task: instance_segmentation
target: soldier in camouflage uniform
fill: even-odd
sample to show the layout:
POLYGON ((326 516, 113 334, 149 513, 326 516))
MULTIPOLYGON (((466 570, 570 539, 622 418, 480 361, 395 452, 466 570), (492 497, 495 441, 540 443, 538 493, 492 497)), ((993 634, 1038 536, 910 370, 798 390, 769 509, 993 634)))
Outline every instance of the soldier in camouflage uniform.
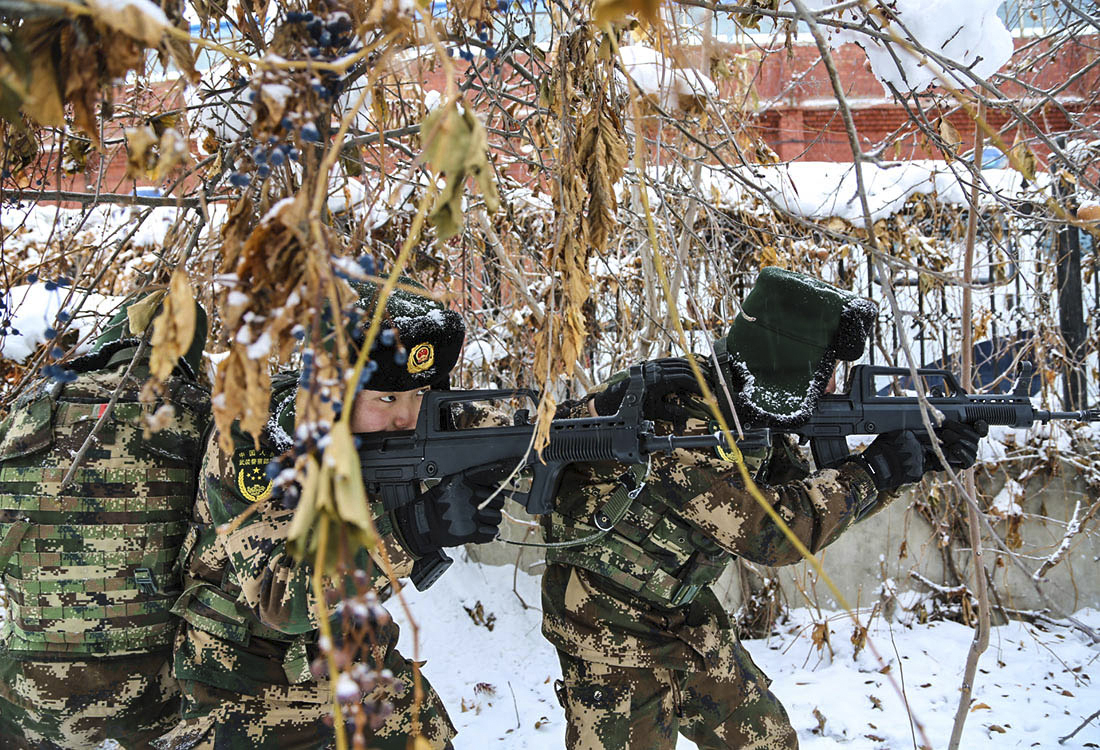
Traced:
MULTIPOLYGON (((574 465, 563 477, 554 512, 542 518, 549 547, 543 580, 544 634, 558 650, 563 674, 558 693, 568 720, 566 740, 570 750, 648 750, 675 747, 679 733, 703 748, 796 749, 798 739, 779 700, 769 690, 769 682, 741 644, 711 585, 734 555, 771 567, 800 561, 800 554, 748 492, 736 467, 719 454, 680 450, 669 456, 654 456, 648 477, 619 464, 574 465)), ((715 344, 739 414, 781 428, 807 416, 832 375, 837 359, 858 359, 875 316, 874 304, 801 275, 765 268, 728 335, 715 344)), ((926 467, 923 448, 912 431, 881 436, 859 456, 836 468, 809 473, 795 446, 782 434, 769 445, 743 448, 744 459, 764 497, 801 541, 815 554, 834 540, 855 520, 889 499, 901 485, 919 480, 926 467)), ((662 385, 647 394, 643 410, 662 432, 713 433, 687 360, 667 359, 645 364, 658 370, 662 385)), ((587 399, 565 406, 573 416, 615 414, 625 392, 626 379, 615 379, 587 399)), ((945 446, 949 456, 960 457, 955 446, 945 446)))
MULTIPOLYGON (((332 703, 328 679, 314 679, 308 666, 318 655, 318 620, 312 596, 312 565, 292 559, 285 546, 294 510, 279 502, 266 502, 272 491, 272 461, 293 448, 296 379, 273 388, 272 416, 256 450, 251 438, 234 429, 234 450, 230 455, 220 450, 216 434, 209 439, 194 517, 199 539, 184 563, 189 585, 174 610, 186 621, 176 644, 175 673, 184 693, 182 722, 157 743, 157 747, 178 750, 186 748, 310 750, 332 746, 334 731, 326 721, 332 703), (252 513, 228 532, 218 530, 251 509, 252 513)), ((393 345, 381 345, 372 352, 371 390, 361 390, 354 401, 351 426, 354 433, 413 429, 423 394, 428 387, 446 387, 465 335, 461 317, 432 300, 399 289, 390 297, 385 325, 396 333, 393 345)), ((477 507, 493 487, 446 479, 399 513, 372 503, 373 519, 390 562, 400 576, 408 576, 420 561, 430 561, 441 547, 492 540, 501 519, 502 497, 480 511, 477 507), (450 535, 444 517, 463 517, 473 525, 450 535)), ((395 649, 399 627, 385 616, 375 629, 368 666, 391 671, 395 682, 377 687, 364 701, 389 701, 392 711, 378 729, 367 734, 367 747, 379 750, 405 750, 411 736, 421 735, 432 749, 448 747, 455 731, 440 698, 426 681, 414 726, 413 665, 395 649)), ((361 551, 357 563, 377 591, 389 593, 383 570, 361 551)), ((360 288, 366 321, 373 310, 374 288, 360 288)), ((334 633, 340 633, 340 618, 333 618, 334 633)))
POLYGON ((197 385, 195 375, 205 338, 206 318, 199 307, 192 347, 166 385, 163 401, 143 404, 137 395, 148 374, 148 353, 133 365, 129 380, 122 379, 141 343, 130 334, 143 332, 154 298, 120 311, 88 355, 68 362, 67 372, 39 382, 16 400, 0 431, 0 563, 9 611, 0 631, 0 748, 94 748, 111 738, 126 748, 145 747, 178 720, 179 690, 169 670, 175 622, 169 611, 180 591, 176 562, 194 499, 196 466, 209 412, 208 392, 197 385), (103 422, 68 486, 61 482, 96 424, 103 422), (161 429, 144 435, 148 419, 164 404, 174 409, 161 429), (144 307, 146 315, 128 316, 144 307))

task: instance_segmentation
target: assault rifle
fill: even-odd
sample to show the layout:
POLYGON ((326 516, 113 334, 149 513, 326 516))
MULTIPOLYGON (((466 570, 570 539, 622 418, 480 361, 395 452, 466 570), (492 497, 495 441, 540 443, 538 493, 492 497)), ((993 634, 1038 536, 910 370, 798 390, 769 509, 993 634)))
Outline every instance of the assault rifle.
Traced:
MULTIPOLYGON (((857 365, 852 368, 847 393, 822 395, 808 420, 801 425, 781 430, 809 441, 816 466, 820 468, 834 467, 850 456, 846 438, 851 435, 874 435, 906 429, 915 431, 920 439, 931 446, 921 415, 921 406, 916 396, 878 395, 877 381, 885 376, 891 379, 910 376, 909 369, 872 365, 857 365)), ((973 424, 983 422, 990 426, 996 425, 1026 428, 1037 422, 1045 423, 1055 420, 1100 421, 1100 409, 1061 412, 1035 409, 1031 404, 1029 393, 1033 370, 1032 363, 1021 362, 1018 380, 1012 392, 1005 394, 966 394, 952 373, 943 369, 921 368, 915 372, 928 387, 927 401, 947 419, 973 424)), ((755 432, 750 424, 745 437, 755 432)))
MULTIPOLYGON (((523 494, 512 493, 532 515, 549 513, 562 471, 571 463, 610 461, 635 464, 647 462, 650 453, 666 452, 681 448, 712 448, 725 443, 719 434, 688 436, 654 435, 653 422, 643 419, 642 406, 646 385, 654 385, 656 372, 644 363, 630 367, 628 388, 617 415, 553 420, 541 461, 532 448, 535 426, 531 423, 528 408, 516 410, 512 426, 457 429, 452 422, 455 409, 467 404, 498 402, 518 398, 538 403, 538 393, 529 389, 449 391, 431 390, 424 395, 415 430, 360 435, 359 453, 362 475, 369 494, 380 498, 387 510, 411 503, 418 493, 421 482, 461 473, 469 469, 501 462, 512 462, 532 471, 531 491, 523 494)), ((419 590, 429 587, 452 561, 441 551, 436 558, 418 561, 412 580, 419 590)))
POLYGON ((709 434, 694 436, 655 435, 653 423, 643 418, 642 407, 647 378, 652 386, 655 373, 644 364, 630 367, 628 388, 617 415, 553 420, 541 460, 531 448, 535 427, 526 408, 515 411, 512 426, 457 429, 450 423, 456 407, 467 404, 500 402, 518 397, 537 404, 538 392, 529 389, 446 391, 429 390, 424 396, 414 431, 374 433, 359 436, 359 455, 363 478, 369 492, 382 500, 385 509, 393 509, 411 502, 419 491, 419 482, 458 474, 469 469, 501 462, 513 462, 533 471, 531 489, 520 500, 530 514, 547 514, 552 508, 552 500, 562 472, 571 463, 610 461, 625 463, 645 463, 649 454, 684 448, 712 448, 725 443, 720 436, 709 434))

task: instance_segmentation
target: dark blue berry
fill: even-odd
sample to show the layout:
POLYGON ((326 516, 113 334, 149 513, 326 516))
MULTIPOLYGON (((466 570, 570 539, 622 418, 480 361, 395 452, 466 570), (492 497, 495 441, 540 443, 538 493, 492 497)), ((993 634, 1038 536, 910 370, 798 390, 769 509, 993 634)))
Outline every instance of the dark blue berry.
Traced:
POLYGON ((56 317, 59 322, 64 323, 69 321, 72 317, 65 311, 63 310, 58 312, 56 317))
POLYGON ((57 331, 51 327, 47 327, 44 332, 44 335, 47 340, 53 340, 57 335, 57 331))
POLYGON ((64 350, 60 347, 55 347, 51 348, 50 356, 55 359, 58 359, 64 356, 64 350))
POLYGON ((500 12, 505 12, 508 10, 509 4, 507 0, 498 0, 497 9, 500 12))
POLYGON ((277 459, 273 459, 267 463, 265 472, 268 479, 273 480, 278 476, 282 469, 281 462, 277 459))
POLYGON ((271 170, 271 166, 266 163, 262 163, 257 166, 256 172, 257 176, 262 179, 266 179, 270 174, 271 170))
POLYGON ((258 146, 253 149, 251 154, 253 161, 259 164, 267 161, 268 157, 267 150, 262 146, 258 146))
POLYGON ((279 166, 285 161, 285 157, 283 151, 279 150, 274 150, 270 155, 269 159, 271 166, 279 166))
POLYGON ((318 37, 318 42, 321 47, 327 47, 331 46, 332 42, 332 37, 331 33, 327 30, 323 30, 318 37))
POLYGON ((497 54, 497 50, 492 47, 485 47, 484 54, 486 55, 487 59, 492 60, 496 58, 497 54))
POLYGON ((288 131, 293 130, 293 122, 287 117, 283 117, 280 121, 280 127, 284 130, 288 131))
POLYGON ((56 282, 57 286, 61 288, 67 287, 71 284, 71 280, 67 277, 62 276, 58 278, 56 282))
POLYGON ((32 284, 38 282, 38 274, 31 272, 26 277, 26 282, 32 284))
POLYGON ((251 176, 243 173, 232 173, 229 178, 230 183, 235 186, 241 188, 247 187, 251 182, 251 176))
POLYGON ((287 153, 287 155, 291 160, 296 161, 298 160, 300 154, 299 150, 295 148, 291 148, 287 153))
POLYGON ((376 271, 375 259, 370 255, 364 254, 358 258, 358 263, 365 274, 374 275, 376 271))
POLYGON ((302 126, 301 132, 301 136, 305 141, 312 142, 318 142, 321 140, 320 135, 316 127, 310 124, 302 126))
POLYGON ((47 291, 53 291, 57 289, 57 284, 54 282, 49 280, 45 282, 44 286, 47 291))
POLYGON ((380 340, 383 346, 392 347, 395 342, 395 331, 391 328, 387 328, 382 331, 380 335, 380 340))
POLYGON ((488 34, 483 30, 479 30, 477 33, 477 37, 480 41, 485 42, 488 40, 488 34))
POLYGON ((406 365, 408 358, 408 352, 403 346, 397 349, 394 355, 394 361, 398 366, 402 366, 406 365))

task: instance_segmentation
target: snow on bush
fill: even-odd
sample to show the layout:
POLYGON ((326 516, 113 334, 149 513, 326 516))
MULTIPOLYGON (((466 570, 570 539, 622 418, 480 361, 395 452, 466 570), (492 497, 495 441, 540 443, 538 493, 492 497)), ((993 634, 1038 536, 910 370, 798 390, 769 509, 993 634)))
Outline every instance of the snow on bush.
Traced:
MULTIPOLYGON (((825 26, 821 27, 833 49, 851 41, 865 50, 873 73, 881 82, 886 93, 891 93, 891 86, 901 92, 920 92, 945 80, 956 86, 961 74, 947 71, 914 47, 922 47, 959 64, 960 69, 970 68, 975 75, 985 78, 995 73, 1009 61, 1014 49, 1012 37, 997 12, 1001 0, 896 0, 881 4, 892 10, 899 22, 886 25, 883 31, 898 41, 888 43, 860 32, 825 26)), ((867 21, 868 13, 859 6, 842 9, 837 19, 859 24, 867 21)), ((803 0, 808 10, 815 11, 836 5, 832 0, 803 0)), ((877 12, 873 17, 877 27, 883 25, 877 12)))

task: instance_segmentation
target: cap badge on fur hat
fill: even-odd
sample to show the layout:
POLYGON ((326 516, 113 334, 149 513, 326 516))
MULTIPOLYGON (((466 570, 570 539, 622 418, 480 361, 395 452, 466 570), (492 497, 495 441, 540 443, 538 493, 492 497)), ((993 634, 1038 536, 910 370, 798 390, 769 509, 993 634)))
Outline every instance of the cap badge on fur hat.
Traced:
POLYGON ((422 343, 415 346, 411 351, 408 358, 407 368, 409 373, 414 374, 428 369, 434 364, 435 358, 434 347, 429 343, 422 343))

